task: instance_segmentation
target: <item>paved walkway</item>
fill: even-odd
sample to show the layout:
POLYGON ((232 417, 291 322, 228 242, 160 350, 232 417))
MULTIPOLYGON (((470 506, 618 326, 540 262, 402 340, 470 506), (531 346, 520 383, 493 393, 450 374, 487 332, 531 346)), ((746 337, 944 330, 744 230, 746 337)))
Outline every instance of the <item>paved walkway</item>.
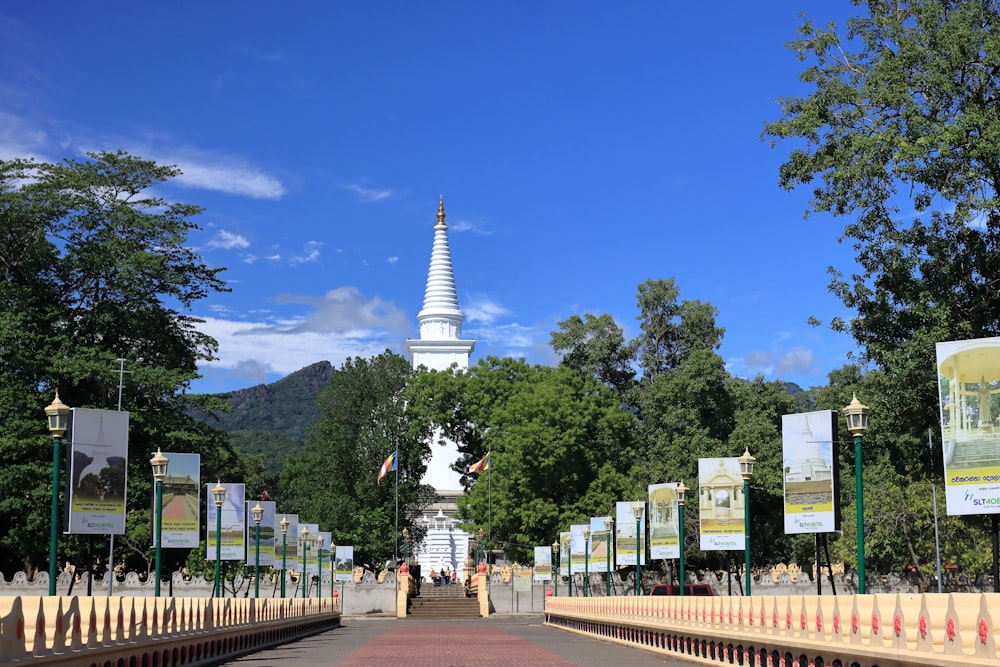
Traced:
POLYGON ((459 621, 430 621, 348 618, 340 628, 279 647, 262 651, 224 664, 233 667, 275 667, 293 665, 329 667, 525 667, 689 667, 692 663, 659 656, 654 653, 587 638, 565 631, 544 627, 540 616, 494 617, 487 620, 459 621))

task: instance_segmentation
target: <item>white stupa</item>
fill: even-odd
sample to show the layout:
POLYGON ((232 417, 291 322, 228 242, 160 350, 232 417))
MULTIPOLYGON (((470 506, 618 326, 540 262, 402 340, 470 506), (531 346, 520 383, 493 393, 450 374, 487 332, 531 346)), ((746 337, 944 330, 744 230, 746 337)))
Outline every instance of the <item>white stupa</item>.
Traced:
POLYGON ((795 482, 822 481, 831 480, 833 475, 832 466, 823 457, 819 441, 815 440, 808 423, 808 417, 804 417, 805 423, 797 449, 794 453, 794 459, 789 455, 785 475, 785 483, 795 482))
MULTIPOLYGON (((467 370, 475 341, 461 339, 464 316, 459 307, 449 244, 442 196, 439 203, 430 263, 422 311, 418 315, 420 339, 408 339, 407 344, 414 368, 443 371, 455 366, 461 370, 467 370)), ((462 494, 460 474, 450 468, 459 458, 457 445, 449 440, 437 445, 441 440, 439 433, 435 433, 431 459, 422 482, 433 486, 440 497, 453 497, 462 494)))

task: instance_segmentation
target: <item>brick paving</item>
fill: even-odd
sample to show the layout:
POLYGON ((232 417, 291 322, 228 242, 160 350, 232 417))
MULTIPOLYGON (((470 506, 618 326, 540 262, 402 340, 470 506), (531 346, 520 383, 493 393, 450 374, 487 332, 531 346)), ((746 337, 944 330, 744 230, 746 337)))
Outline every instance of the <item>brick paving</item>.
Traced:
POLYGON ((524 617, 494 617, 488 620, 462 621, 427 621, 353 618, 345 619, 342 627, 279 647, 258 652, 224 664, 231 667, 274 667, 290 665, 325 667, 589 667, 650 667, 654 665, 676 667, 692 665, 685 662, 543 626, 541 616, 524 617))

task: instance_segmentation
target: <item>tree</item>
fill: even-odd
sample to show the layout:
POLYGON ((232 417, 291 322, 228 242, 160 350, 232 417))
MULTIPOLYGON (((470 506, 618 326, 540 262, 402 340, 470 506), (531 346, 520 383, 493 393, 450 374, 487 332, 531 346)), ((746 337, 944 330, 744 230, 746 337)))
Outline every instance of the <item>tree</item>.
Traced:
POLYGON ((642 333, 632 344, 638 347, 639 361, 645 380, 666 373, 680 365, 693 352, 700 349, 715 350, 719 348, 724 330, 715 326, 716 309, 709 304, 696 301, 677 302, 680 291, 673 279, 648 280, 638 286, 637 302, 640 311, 638 317, 642 333))
POLYGON ((419 485, 430 456, 429 441, 432 433, 407 408, 403 393, 413 372, 408 361, 399 355, 387 351, 375 357, 350 359, 333 372, 330 382, 321 392, 318 401, 320 421, 301 451, 288 459, 280 475, 281 494, 279 511, 292 510, 298 512, 300 521, 315 523, 330 529, 334 543, 355 545, 355 561, 377 567, 393 555, 398 536, 394 531, 397 474, 400 512, 399 529, 408 527, 416 542, 424 529, 413 521, 433 499, 433 489, 419 485), (398 451, 397 471, 377 482, 377 475, 385 458, 398 451))
MULTIPOLYGON (((75 407, 115 408, 118 391, 117 359, 124 359, 127 370, 122 407, 131 412, 128 494, 130 508, 147 506, 151 493, 149 458, 156 449, 202 452, 208 472, 218 471, 232 454, 218 433, 194 423, 180 412, 185 399, 178 394, 197 376, 197 362, 214 358, 216 342, 196 329, 199 321, 186 313, 201 298, 226 289, 217 268, 208 268, 188 242, 187 235, 198 227, 190 219, 201 211, 194 205, 168 202, 148 193, 177 175, 180 171, 122 153, 101 152, 55 164, 22 160, 0 161, 0 420, 5 425, 0 437, 0 569, 41 563, 47 550, 49 495, 51 491, 51 447, 42 413, 57 388, 64 402, 75 407)), ((106 551, 96 538, 60 537, 60 559, 87 561, 106 551)))
POLYGON ((606 314, 598 317, 588 313, 582 318, 576 314, 558 324, 560 331, 550 333, 552 349, 563 354, 561 364, 574 369, 585 375, 593 376, 623 396, 633 386, 635 379, 634 363, 636 342, 625 343, 624 333, 611 316, 606 314))
POLYGON ((844 238, 853 242, 858 270, 847 277, 831 266, 831 290, 856 314, 847 321, 834 319, 833 327, 850 333, 861 347, 861 363, 873 363, 886 372, 885 416, 907 433, 893 464, 911 473, 927 472, 916 450, 927 428, 938 422, 934 342, 1000 334, 1000 306, 994 296, 1000 275, 1000 207, 1000 139, 995 130, 1000 120, 1000 14, 996 3, 977 0, 921 0, 864 2, 868 14, 850 19, 845 31, 832 24, 820 30, 807 20, 790 46, 807 66, 799 78, 813 89, 808 96, 782 98, 782 118, 766 125, 763 133, 774 141, 792 140, 794 147, 779 173, 779 183, 788 190, 808 184, 813 194, 808 211, 854 216, 844 229, 844 238))
POLYGON ((460 464, 464 473, 469 465, 490 452, 490 471, 466 477, 468 492, 460 504, 460 515, 504 548, 509 557, 525 561, 536 544, 550 544, 554 536, 568 524, 611 512, 611 499, 633 489, 634 483, 624 475, 634 455, 631 443, 634 420, 609 387, 568 367, 530 366, 522 361, 489 357, 463 373, 420 373, 414 380, 408 403, 442 430, 444 436, 455 440, 465 455, 460 464), (452 383, 455 389, 442 391, 442 385, 452 383), (441 401, 443 395, 455 403, 441 401))

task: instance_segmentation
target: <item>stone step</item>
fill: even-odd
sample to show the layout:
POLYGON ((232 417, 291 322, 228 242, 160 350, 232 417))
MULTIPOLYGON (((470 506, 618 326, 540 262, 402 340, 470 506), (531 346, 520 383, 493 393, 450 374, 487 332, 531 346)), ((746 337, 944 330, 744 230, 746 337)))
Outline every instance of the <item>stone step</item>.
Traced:
POLYGON ((445 619, 476 618, 480 617, 478 600, 474 598, 463 598, 452 599, 427 599, 415 598, 411 600, 407 616, 420 619, 445 619))

